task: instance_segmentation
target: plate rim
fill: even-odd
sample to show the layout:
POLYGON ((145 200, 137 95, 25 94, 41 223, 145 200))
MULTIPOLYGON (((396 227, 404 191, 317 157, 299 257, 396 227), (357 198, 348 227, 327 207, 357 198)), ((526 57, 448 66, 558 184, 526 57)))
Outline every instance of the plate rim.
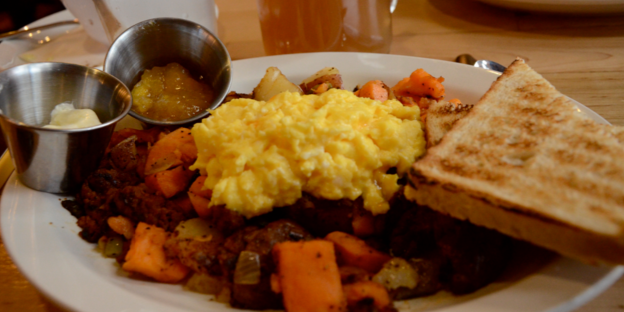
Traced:
POLYGON ((550 13, 564 13, 587 14, 616 14, 624 11, 624 0, 477 0, 477 1, 499 7, 510 9, 516 9, 524 11, 528 11, 550 13))

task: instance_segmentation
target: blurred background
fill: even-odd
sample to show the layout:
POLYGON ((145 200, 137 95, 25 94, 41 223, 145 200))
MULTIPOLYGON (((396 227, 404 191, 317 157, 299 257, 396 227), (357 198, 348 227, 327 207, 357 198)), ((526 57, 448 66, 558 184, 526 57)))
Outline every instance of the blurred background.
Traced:
POLYGON ((60 0, 2 0, 0 3, 0 33, 15 30, 24 26, 36 20, 65 9, 60 0))
MULTIPOLYGON (((54 13, 65 9, 60 0, 21 0, 17 1, 9 0, 2 0, 0 3, 0 33, 16 30, 39 19, 54 13)), ((7 148, 3 138, 0 135, 0 154, 7 148)))

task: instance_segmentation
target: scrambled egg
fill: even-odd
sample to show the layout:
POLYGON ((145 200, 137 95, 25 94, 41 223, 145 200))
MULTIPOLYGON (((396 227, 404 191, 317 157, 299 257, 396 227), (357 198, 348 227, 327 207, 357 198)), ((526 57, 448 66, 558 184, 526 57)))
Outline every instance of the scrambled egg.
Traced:
POLYGON ((362 195, 365 208, 375 214, 385 213, 389 208, 388 200, 399 188, 397 174, 387 174, 388 169, 396 167, 399 174, 404 173, 419 155, 424 153, 425 145, 418 106, 408 107, 395 100, 381 102, 355 96, 352 92, 334 89, 319 95, 303 95, 285 92, 275 96, 266 102, 244 99, 234 100, 211 112, 212 116, 195 125, 192 130, 198 150, 198 159, 191 169, 199 169, 202 175, 208 175, 204 187, 213 190, 210 206, 223 205, 249 218, 271 211, 273 207, 292 205, 306 192, 320 198, 335 200, 346 198, 353 200, 362 195))

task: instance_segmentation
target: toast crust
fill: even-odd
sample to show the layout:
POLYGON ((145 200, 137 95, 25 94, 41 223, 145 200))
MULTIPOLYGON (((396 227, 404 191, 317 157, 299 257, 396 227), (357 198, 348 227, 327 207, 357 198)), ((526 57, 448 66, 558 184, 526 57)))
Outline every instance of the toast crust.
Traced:
POLYGON ((472 222, 589 262, 624 263, 624 160, 624 132, 621 127, 598 124, 582 113, 571 100, 564 96, 519 58, 497 80, 490 89, 464 118, 459 119, 438 145, 429 149, 424 157, 413 165, 410 175, 417 203, 462 219, 468 219, 472 222))
POLYGON ((461 220, 467 220, 473 224, 493 229, 514 238, 530 242, 534 244, 557 252, 563 255, 580 260, 589 264, 623 264, 624 243, 613 237, 588 232, 551 219, 525 213, 522 207, 502 206, 492 204, 485 198, 472 195, 456 190, 449 190, 442 184, 419 184, 412 190, 406 190, 406 197, 411 200, 440 212, 461 220))

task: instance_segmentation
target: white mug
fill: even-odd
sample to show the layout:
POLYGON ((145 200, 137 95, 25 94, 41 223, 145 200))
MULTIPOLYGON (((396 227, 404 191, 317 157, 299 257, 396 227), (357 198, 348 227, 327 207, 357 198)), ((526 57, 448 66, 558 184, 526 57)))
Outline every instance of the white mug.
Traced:
POLYGON ((104 44, 109 45, 124 31, 131 26, 144 20, 161 17, 181 18, 192 21, 201 25, 217 36, 217 22, 218 10, 213 0, 61 0, 65 6, 79 21, 89 36, 104 44))

